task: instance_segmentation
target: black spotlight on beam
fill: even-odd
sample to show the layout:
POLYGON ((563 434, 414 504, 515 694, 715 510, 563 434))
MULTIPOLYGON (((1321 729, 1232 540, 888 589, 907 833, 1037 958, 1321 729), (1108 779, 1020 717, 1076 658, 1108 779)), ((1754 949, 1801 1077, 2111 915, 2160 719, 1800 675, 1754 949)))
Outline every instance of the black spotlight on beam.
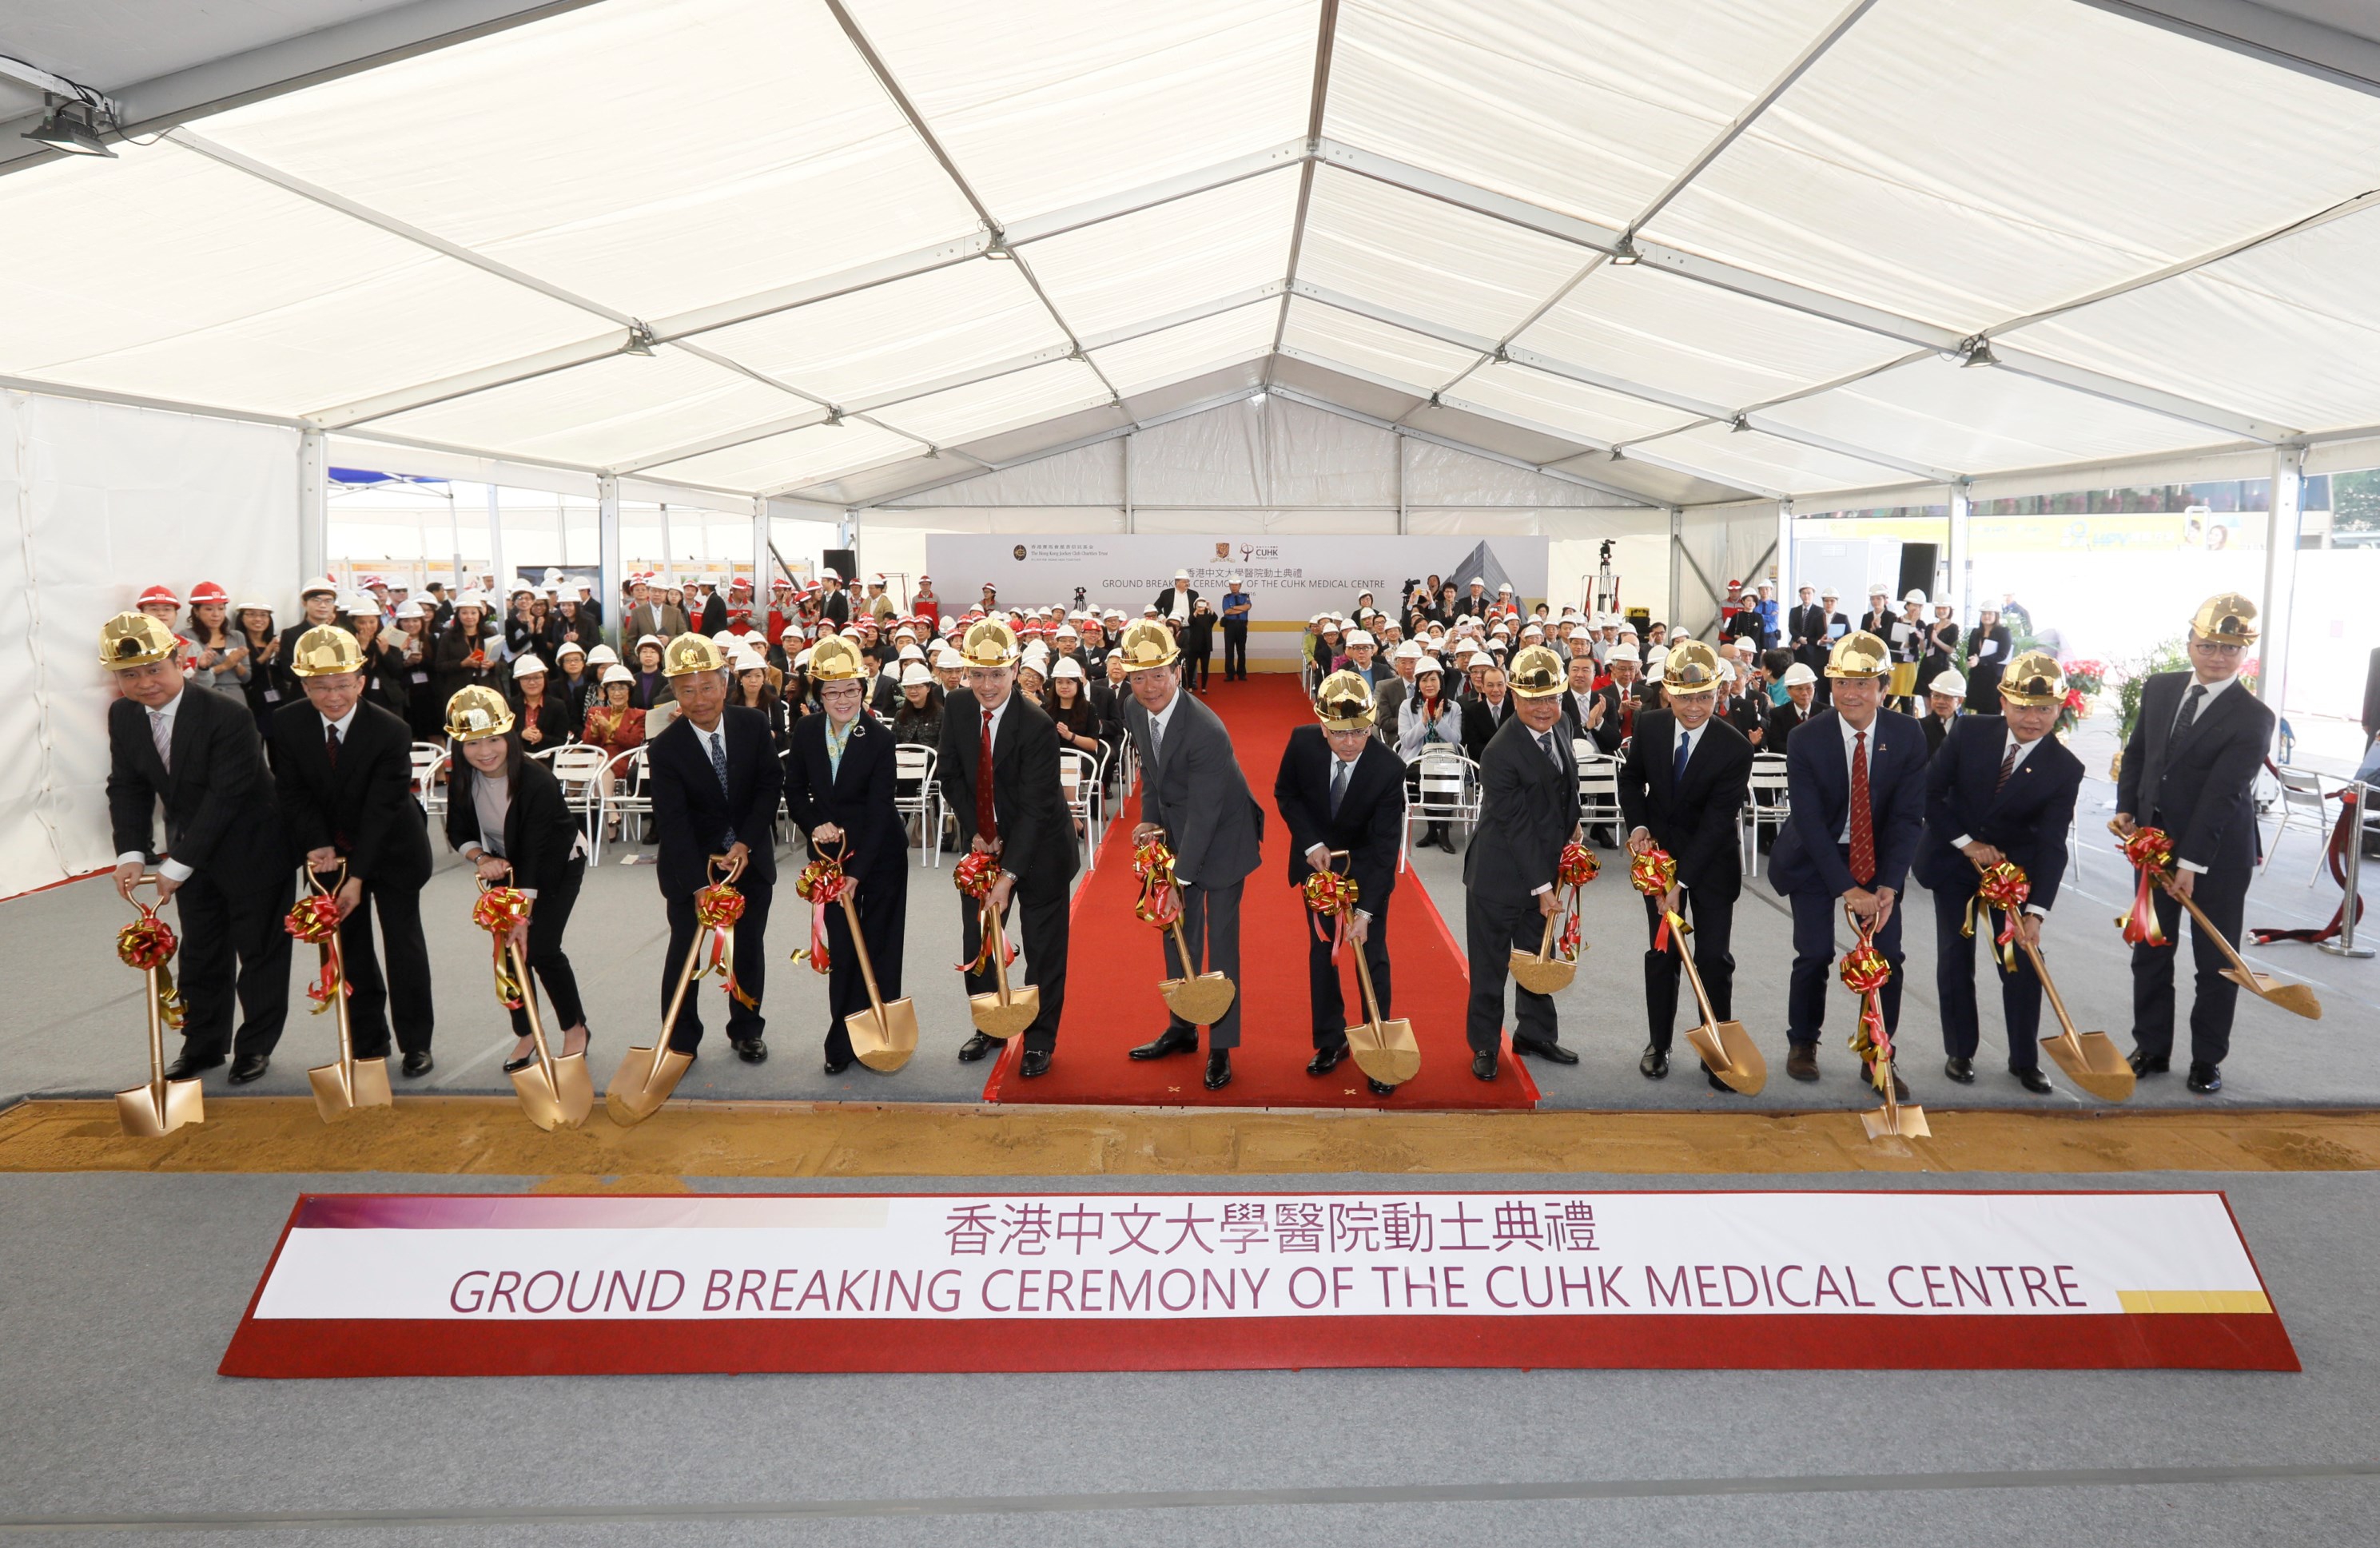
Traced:
POLYGON ((92 109, 86 103, 72 102, 54 105, 40 125, 21 137, 66 153, 113 158, 116 154, 100 137, 92 109))

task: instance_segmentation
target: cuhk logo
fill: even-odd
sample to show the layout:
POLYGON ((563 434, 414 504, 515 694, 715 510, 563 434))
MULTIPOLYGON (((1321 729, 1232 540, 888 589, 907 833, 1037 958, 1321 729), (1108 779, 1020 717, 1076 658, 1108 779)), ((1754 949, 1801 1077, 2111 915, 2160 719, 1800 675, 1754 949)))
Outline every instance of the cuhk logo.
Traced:
POLYGON ((1026 560, 1027 556, 1027 549, 1026 545, 1018 544, 1013 550, 1013 558, 1016 561, 1021 562, 1026 560))
POLYGON ((1214 558, 1219 561, 1228 561, 1232 555, 1232 545, 1227 541, 1214 544, 1214 558))

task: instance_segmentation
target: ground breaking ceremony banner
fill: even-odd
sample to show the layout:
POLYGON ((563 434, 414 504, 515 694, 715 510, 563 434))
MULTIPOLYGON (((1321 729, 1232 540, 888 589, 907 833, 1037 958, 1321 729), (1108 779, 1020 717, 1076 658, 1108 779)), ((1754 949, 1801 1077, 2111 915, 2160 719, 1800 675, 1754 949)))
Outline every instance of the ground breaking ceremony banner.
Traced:
POLYGON ((1507 583, 1524 607, 1545 597, 1548 583, 1549 538, 1520 536, 1293 536, 1258 539, 1243 537, 1084 535, 932 535, 927 538, 927 568, 945 612, 977 604, 988 581, 1006 604, 1070 602, 1079 587, 1088 600, 1136 615, 1172 584, 1177 570, 1188 570, 1193 589, 1219 605, 1231 575, 1239 575, 1252 599, 1251 661, 1293 661, 1297 630, 1322 611, 1351 611, 1362 591, 1371 591, 1379 608, 1402 617, 1402 598, 1411 586, 1435 574, 1467 592, 1469 579, 1479 576, 1490 599, 1507 583))
POLYGON ((309 1195, 300 1198, 220 1371, 262 1377, 641 1373, 1231 1369, 1321 1366, 1961 1369, 2183 1367, 2295 1371, 2298 1361, 2222 1195, 2215 1192, 1262 1192, 589 1196, 309 1195))

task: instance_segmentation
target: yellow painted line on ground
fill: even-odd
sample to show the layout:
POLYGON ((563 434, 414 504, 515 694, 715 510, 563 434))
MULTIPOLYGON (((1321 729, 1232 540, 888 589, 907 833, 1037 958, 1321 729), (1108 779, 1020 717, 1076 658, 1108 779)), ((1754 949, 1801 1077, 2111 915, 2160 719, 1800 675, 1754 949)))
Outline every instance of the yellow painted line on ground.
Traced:
POLYGON ((1774 1114, 1624 1111, 1445 1112, 676 1102, 634 1130, 615 1128, 599 1108, 585 1129, 547 1134, 531 1127, 510 1098, 452 1096, 399 1099, 395 1108, 322 1124, 310 1098, 209 1096, 206 1122, 152 1141, 123 1136, 109 1101, 30 1101, 0 1115, 0 1172, 135 1171, 222 1173, 384 1172, 671 1182, 682 1177, 808 1177, 1561 1173, 1747 1175, 1875 1172, 2110 1174, 2155 1170, 2273 1172, 2380 1169, 2380 1113, 2362 1111, 2144 1111, 2058 1115, 1929 1109, 1933 1138, 1869 1143, 1855 1111, 1774 1114))

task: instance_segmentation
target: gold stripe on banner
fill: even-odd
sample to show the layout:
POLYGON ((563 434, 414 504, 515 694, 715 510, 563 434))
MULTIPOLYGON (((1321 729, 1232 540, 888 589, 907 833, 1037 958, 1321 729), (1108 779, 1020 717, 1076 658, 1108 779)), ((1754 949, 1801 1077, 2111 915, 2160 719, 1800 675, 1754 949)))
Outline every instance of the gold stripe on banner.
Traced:
POLYGON ((2119 1291, 2119 1301, 2126 1313, 2214 1313, 2272 1314, 2273 1309, 2266 1295, 2261 1290, 2206 1291, 2192 1290, 2119 1291))
POLYGON ((2354 1111, 2152 1111, 2066 1115, 1929 1110, 1934 1136, 1871 1143, 1855 1111, 1768 1114, 1570 1110, 1444 1112, 675 1102, 630 1131, 600 1119, 582 1130, 536 1131, 510 1097, 402 1097, 392 1114, 325 1127, 310 1098, 224 1096, 209 1103, 208 1120, 152 1140, 124 1136, 109 1101, 30 1100, 0 1115, 0 1172, 407 1172, 662 1181, 686 1177, 832 1177, 1559 1173, 1743 1175, 1925 1172, 2067 1174, 2380 1170, 2380 1113, 2354 1111))

